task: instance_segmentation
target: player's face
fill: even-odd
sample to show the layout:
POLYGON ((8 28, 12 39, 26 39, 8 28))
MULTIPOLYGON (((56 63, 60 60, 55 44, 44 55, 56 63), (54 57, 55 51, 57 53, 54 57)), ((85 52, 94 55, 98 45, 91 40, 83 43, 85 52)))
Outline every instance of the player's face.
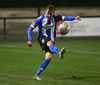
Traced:
POLYGON ((53 17, 54 12, 52 10, 52 12, 47 9, 46 12, 46 16, 49 20, 50 19, 53 17))

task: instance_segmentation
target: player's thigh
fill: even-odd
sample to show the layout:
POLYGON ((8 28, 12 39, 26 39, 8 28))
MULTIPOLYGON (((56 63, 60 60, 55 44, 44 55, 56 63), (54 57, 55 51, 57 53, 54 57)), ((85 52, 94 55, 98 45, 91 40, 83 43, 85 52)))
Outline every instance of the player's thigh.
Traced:
POLYGON ((50 52, 52 54, 54 54, 50 51, 49 46, 47 46, 47 42, 51 41, 47 38, 49 37, 44 36, 40 36, 38 40, 41 48, 43 48, 41 49, 45 51, 45 53, 50 52))
POLYGON ((48 48, 51 44, 54 44, 51 40, 47 42, 47 44, 48 48))
POLYGON ((47 48, 47 45, 46 45, 49 40, 48 37, 44 36, 40 36, 38 40, 41 48, 44 50, 47 48))

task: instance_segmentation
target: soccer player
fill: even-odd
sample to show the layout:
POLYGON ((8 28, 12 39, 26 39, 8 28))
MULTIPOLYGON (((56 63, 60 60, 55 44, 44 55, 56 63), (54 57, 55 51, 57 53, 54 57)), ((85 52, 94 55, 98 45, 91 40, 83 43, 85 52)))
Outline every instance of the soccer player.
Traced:
POLYGON ((48 5, 45 12, 46 13, 42 15, 35 20, 34 23, 32 23, 28 29, 28 39, 29 39, 27 44, 31 47, 32 45, 32 30, 36 28, 38 25, 38 41, 40 45, 40 46, 45 52, 45 58, 43 62, 41 64, 39 69, 33 78, 33 79, 40 80, 42 79, 39 77, 41 73, 42 72, 44 71, 52 58, 52 57, 54 53, 61 59, 63 59, 64 56, 63 56, 66 50, 67 49, 63 48, 59 51, 57 48, 56 46, 55 48, 55 43, 54 45, 56 38, 56 25, 58 21, 65 21, 70 20, 68 21, 76 20, 80 20, 80 17, 78 16, 64 16, 56 15, 55 12, 55 7, 53 5, 49 5, 49 7, 48 5))

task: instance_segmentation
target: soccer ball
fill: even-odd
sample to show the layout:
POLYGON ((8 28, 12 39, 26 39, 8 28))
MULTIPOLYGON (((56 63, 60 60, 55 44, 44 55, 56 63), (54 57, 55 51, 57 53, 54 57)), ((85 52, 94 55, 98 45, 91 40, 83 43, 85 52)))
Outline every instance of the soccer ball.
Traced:
POLYGON ((68 22, 62 21, 58 26, 58 32, 62 35, 66 35, 69 31, 69 27, 67 23, 68 22))

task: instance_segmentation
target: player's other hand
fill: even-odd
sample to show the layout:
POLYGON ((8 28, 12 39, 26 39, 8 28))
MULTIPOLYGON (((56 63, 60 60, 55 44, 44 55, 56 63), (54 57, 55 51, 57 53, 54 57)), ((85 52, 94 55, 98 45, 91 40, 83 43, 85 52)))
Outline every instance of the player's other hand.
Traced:
POLYGON ((81 20, 80 16, 76 16, 76 20, 81 20))
POLYGON ((32 41, 28 41, 27 45, 30 47, 32 47, 32 41))

